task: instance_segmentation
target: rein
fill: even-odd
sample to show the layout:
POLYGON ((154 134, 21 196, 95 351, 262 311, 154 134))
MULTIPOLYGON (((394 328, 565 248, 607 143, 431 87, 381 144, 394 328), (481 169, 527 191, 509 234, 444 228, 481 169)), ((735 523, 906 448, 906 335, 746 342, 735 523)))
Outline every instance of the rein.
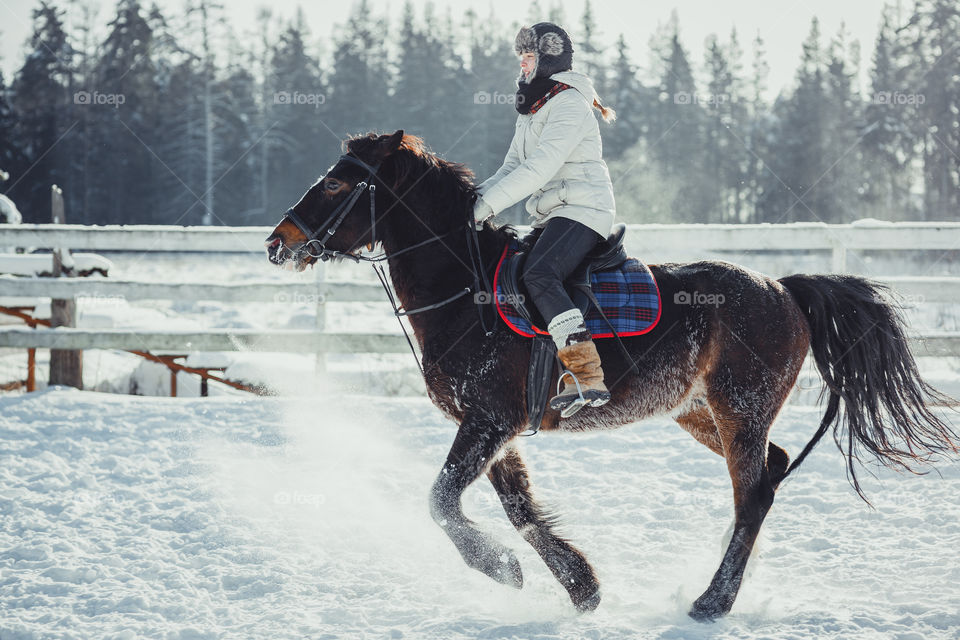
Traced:
MULTIPOLYGON (((336 257, 349 258, 358 263, 362 261, 370 262, 388 298, 420 371, 424 374, 423 367, 401 318, 440 308, 471 293, 479 294, 491 291, 491 285, 483 264, 479 241, 479 233, 474 223, 472 214, 468 210, 468 219, 465 225, 466 239, 473 278, 473 284, 438 302, 411 310, 401 309, 394 294, 390 289, 384 269, 380 263, 445 238, 457 232, 457 228, 441 235, 437 235, 395 252, 388 256, 385 252, 377 256, 359 256, 352 253, 329 249, 325 245, 335 234, 346 217, 356 204, 365 189, 370 193, 369 204, 371 231, 371 247, 376 245, 376 203, 375 198, 376 186, 373 182, 381 163, 371 166, 353 156, 342 155, 339 160, 345 160, 367 169, 367 175, 363 181, 357 183, 348 196, 330 215, 318 229, 312 230, 293 208, 288 209, 286 216, 308 239, 297 251, 325 262, 336 257), (315 253, 310 249, 319 249, 319 253, 315 253)), ((490 299, 491 293, 485 296, 475 295, 474 304, 477 308, 481 326, 486 337, 493 333, 488 326, 481 305, 481 299, 490 299)))

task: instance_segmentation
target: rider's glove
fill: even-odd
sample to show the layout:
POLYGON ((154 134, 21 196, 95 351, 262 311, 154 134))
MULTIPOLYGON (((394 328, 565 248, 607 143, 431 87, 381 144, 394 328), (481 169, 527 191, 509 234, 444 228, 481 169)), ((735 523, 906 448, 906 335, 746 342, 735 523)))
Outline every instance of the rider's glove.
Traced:
POLYGON ((478 230, 482 229, 483 222, 494 215, 493 209, 481 197, 476 200, 474 208, 474 215, 475 225, 478 230))

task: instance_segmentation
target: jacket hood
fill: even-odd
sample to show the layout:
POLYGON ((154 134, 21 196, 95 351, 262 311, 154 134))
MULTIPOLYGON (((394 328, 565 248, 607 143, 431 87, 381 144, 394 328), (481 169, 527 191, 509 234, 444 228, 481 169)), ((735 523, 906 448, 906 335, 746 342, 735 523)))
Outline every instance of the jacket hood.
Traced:
POLYGON ((589 77, 582 73, 574 71, 563 71, 552 74, 550 78, 557 81, 562 82, 576 89, 587 99, 588 103, 592 104, 595 99, 599 101, 599 97, 596 93, 592 81, 589 77))

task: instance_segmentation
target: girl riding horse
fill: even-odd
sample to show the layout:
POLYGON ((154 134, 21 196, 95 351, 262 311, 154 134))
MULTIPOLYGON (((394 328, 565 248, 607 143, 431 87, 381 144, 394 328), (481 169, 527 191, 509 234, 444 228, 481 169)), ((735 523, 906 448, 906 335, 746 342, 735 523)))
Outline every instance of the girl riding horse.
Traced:
POLYGON ((611 399, 605 383, 599 355, 581 314, 562 284, 594 246, 609 235, 615 216, 614 196, 609 172, 602 158, 602 144, 598 124, 591 108, 596 107, 606 122, 615 120, 615 111, 601 104, 589 77, 571 70, 573 46, 566 32, 555 24, 543 22, 519 30, 514 47, 522 62, 516 97, 517 120, 515 133, 503 163, 496 173, 478 186, 474 215, 478 224, 530 195, 525 208, 535 219, 533 241, 521 278, 545 322, 566 370, 561 376, 564 388, 549 403, 567 418, 584 406, 600 407, 611 399))

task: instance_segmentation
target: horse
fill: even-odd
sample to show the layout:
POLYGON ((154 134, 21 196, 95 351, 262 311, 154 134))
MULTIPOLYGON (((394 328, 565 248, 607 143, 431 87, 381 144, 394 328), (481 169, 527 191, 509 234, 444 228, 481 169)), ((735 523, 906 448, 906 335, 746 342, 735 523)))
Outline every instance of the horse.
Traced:
MULTIPOLYGON (((563 419, 548 407, 540 430, 561 433, 613 428, 666 413, 699 442, 725 459, 732 483, 735 517, 731 540, 708 587, 693 603, 688 614, 697 621, 712 621, 728 613, 736 598, 750 553, 779 486, 831 428, 854 488, 866 501, 853 465, 864 450, 884 465, 916 473, 938 456, 957 454, 957 434, 931 410, 931 404, 956 404, 922 380, 908 346, 903 315, 880 283, 852 275, 796 275, 775 279, 732 263, 712 261, 650 264, 663 301, 660 321, 646 334, 622 338, 622 348, 609 338, 596 340, 611 397, 607 404, 563 419), (810 349, 828 394, 826 410, 813 436, 791 465, 787 451, 769 440, 769 431, 794 384, 810 349), (724 304, 671 304, 690 292, 723 295, 724 304)), ((579 612, 594 611, 602 599, 596 574, 581 550, 554 532, 556 518, 538 503, 516 440, 528 425, 525 396, 531 341, 514 333, 501 322, 484 320, 491 293, 483 289, 500 254, 518 232, 510 226, 474 228, 472 209, 477 195, 472 172, 465 166, 436 156, 420 138, 399 130, 391 134, 370 133, 343 141, 339 160, 286 213, 265 242, 269 261, 302 271, 319 259, 362 260, 379 245, 400 307, 406 312, 420 351, 427 394, 437 408, 460 426, 429 494, 430 514, 456 547, 467 565, 504 584, 521 589, 524 575, 513 552, 474 525, 462 512, 462 493, 483 474, 501 498, 508 519, 545 562, 579 612)))

